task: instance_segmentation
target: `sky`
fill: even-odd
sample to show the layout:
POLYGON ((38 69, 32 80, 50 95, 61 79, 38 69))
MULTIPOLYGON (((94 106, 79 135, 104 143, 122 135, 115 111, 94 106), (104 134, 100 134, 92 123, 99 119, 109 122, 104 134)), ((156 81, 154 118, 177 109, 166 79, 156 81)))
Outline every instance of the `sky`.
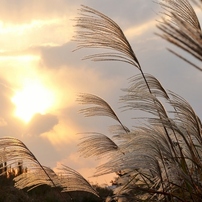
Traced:
POLYGON ((160 32, 156 26, 158 24, 160 7, 152 1, 144 0, 127 0, 127 4, 124 0, 104 0, 100 1, 86 0, 45 0, 41 1, 37 0, 0 0, 0 109, 0 137, 11 136, 19 139, 24 142, 42 164, 55 169, 57 165, 64 164, 76 170, 89 180, 98 183, 108 183, 112 179, 107 176, 95 178, 89 178, 101 162, 94 159, 86 159, 79 156, 77 145, 81 137, 81 133, 92 131, 101 132, 109 135, 108 126, 115 123, 107 118, 85 118, 78 110, 82 108, 76 100, 78 93, 90 93, 102 97, 112 106, 126 126, 133 126, 133 118, 120 110, 119 96, 124 94, 121 89, 128 87, 128 78, 139 73, 137 69, 127 64, 114 62, 96 62, 81 60, 86 54, 85 50, 73 52, 77 44, 72 39, 75 34, 74 19, 78 14, 78 10, 82 4, 91 7, 105 14, 117 22, 124 32, 132 47, 144 71, 153 75, 161 82, 165 89, 172 90, 186 99, 201 119, 202 115, 201 104, 202 98, 201 94, 202 74, 167 51, 167 47, 177 50, 154 33, 160 32))

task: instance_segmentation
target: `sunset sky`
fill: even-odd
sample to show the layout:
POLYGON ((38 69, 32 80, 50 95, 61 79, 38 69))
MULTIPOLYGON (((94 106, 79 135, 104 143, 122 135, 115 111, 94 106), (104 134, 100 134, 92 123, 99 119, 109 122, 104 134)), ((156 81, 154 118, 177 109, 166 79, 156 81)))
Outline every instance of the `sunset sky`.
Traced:
POLYGON ((173 47, 154 33, 159 31, 156 26, 160 17, 158 14, 160 10, 159 6, 152 1, 144 0, 119 0, 104 0, 100 1, 90 0, 34 0, 0 0, 0 109, 0 135, 16 137, 25 143, 43 165, 54 168, 59 164, 64 164, 78 171, 91 181, 102 183, 108 182, 112 179, 107 177, 92 179, 87 177, 92 175, 93 170, 100 162, 93 159, 82 159, 77 152, 77 145, 82 132, 94 131, 108 134, 108 126, 115 123, 106 118, 86 118, 78 112, 81 107, 76 101, 76 96, 80 93, 89 93, 98 95, 107 101, 117 113, 124 124, 129 127, 133 125, 132 117, 120 111, 119 95, 123 95, 122 89, 128 86, 128 78, 140 72, 133 67, 123 63, 102 62, 98 63, 80 60, 87 54, 85 50, 73 52, 77 44, 71 40, 75 33, 73 20, 77 15, 81 4, 91 7, 107 15, 119 24, 123 30, 139 60, 144 71, 157 77, 164 87, 177 93, 186 99, 192 106, 201 119, 202 117, 202 95, 201 91, 202 81, 202 74, 167 51, 166 47, 173 47))

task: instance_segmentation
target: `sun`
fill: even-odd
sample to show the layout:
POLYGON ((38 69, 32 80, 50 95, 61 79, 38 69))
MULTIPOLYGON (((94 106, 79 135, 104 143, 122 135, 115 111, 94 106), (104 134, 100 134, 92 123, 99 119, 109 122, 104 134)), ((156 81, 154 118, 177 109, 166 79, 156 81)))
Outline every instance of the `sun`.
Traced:
POLYGON ((16 107, 15 112, 15 116, 16 116, 21 119, 26 123, 28 123, 36 113, 39 113, 44 114, 50 109, 54 102, 54 98, 53 93, 40 82, 37 80, 27 80, 25 83, 23 88, 18 91, 16 91, 15 95, 11 99, 15 106, 16 107))

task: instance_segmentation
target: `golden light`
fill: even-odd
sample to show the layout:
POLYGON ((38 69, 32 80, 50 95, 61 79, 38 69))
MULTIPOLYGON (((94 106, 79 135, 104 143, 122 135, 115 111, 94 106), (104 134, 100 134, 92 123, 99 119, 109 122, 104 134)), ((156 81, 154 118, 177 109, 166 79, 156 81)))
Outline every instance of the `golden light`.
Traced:
POLYGON ((12 101, 15 105, 16 106, 15 115, 21 119, 26 123, 30 121, 33 116, 37 113, 45 114, 51 107, 54 103, 54 97, 52 92, 41 83, 39 81, 35 80, 33 81, 27 80, 24 85, 23 89, 17 91, 12 99, 12 101))

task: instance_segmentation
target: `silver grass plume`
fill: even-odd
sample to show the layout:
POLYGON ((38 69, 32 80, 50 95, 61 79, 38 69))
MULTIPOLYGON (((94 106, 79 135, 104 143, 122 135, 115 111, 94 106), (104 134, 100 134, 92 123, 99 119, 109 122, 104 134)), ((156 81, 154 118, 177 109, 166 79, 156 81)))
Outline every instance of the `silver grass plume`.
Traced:
MULTIPOLYGON (((139 69, 147 87, 148 93, 152 94, 151 88, 141 67, 129 43, 120 27, 112 20, 108 17, 98 11, 88 7, 82 5, 80 17, 76 18, 76 26, 82 30, 77 30, 77 34, 75 38, 78 43, 78 49, 83 48, 99 48, 112 49, 117 52, 112 54, 110 53, 105 53, 95 54, 90 56, 85 59, 91 58, 95 60, 100 60, 97 58, 102 58, 101 60, 123 61, 124 62, 129 63, 135 66, 139 69)), ((162 119, 160 112, 159 113, 159 118, 162 119)), ((155 106, 156 104, 155 99, 153 101, 155 106)), ((165 131, 168 130, 164 126, 165 131)), ((158 112, 158 109, 155 110, 158 112)), ((155 107, 158 108, 158 106, 155 107)))
POLYGON ((60 174, 60 183, 63 188, 62 192, 80 191, 88 192, 93 194, 99 197, 98 193, 97 192, 85 178, 79 173, 73 169, 67 166, 63 165, 60 168, 59 166, 60 174))
POLYGON ((127 110, 139 110, 150 113, 158 118, 160 114, 161 120, 167 120, 168 116, 166 111, 164 107, 160 101, 154 96, 151 94, 147 92, 141 91, 128 91, 130 92, 121 98, 121 99, 125 104, 124 108, 127 110))
MULTIPOLYGON (((25 187, 29 191, 39 186, 43 185, 47 185, 53 187, 57 187, 61 188, 63 192, 67 192, 68 194, 72 191, 82 191, 89 192, 97 196, 98 196, 97 192, 93 189, 91 185, 77 172, 72 169, 65 166, 59 168, 63 171, 62 175, 58 175, 51 169, 47 167, 41 165, 40 163, 31 151, 27 147, 24 143, 17 139, 12 137, 0 137, 0 158, 1 162, 0 167, 1 171, 1 175, 6 175, 6 171, 5 167, 16 168, 16 163, 23 161, 23 166, 26 166, 28 169, 28 171, 22 173, 14 178, 15 183, 15 187, 19 189, 25 189, 25 187)), ((62 197, 63 199, 63 195, 59 195, 62 197)), ((72 199, 70 195, 68 196, 72 199)))
MULTIPOLYGON (((99 197, 97 192, 96 191, 85 178, 76 171, 64 165, 62 165, 57 168, 58 170, 58 174, 57 174, 51 169, 47 167, 44 167, 44 168, 54 182, 56 186, 56 187, 61 188, 62 192, 65 192, 82 191, 91 193, 99 197)), ((28 191, 32 190, 38 186, 46 184, 52 187, 54 186, 47 180, 47 176, 39 169, 35 169, 30 172, 24 173, 18 176, 14 179, 15 181, 15 186, 20 189, 29 188, 28 191)))
MULTIPOLYGON (((111 30, 117 28, 117 24, 113 23, 108 26, 108 23, 113 21, 99 12, 89 8, 86 10, 82 8, 83 15, 77 19, 77 26, 83 29, 82 31, 78 32, 76 37, 79 44, 78 48, 108 48, 113 49, 119 52, 121 50, 117 46, 116 42, 113 38, 118 36, 120 41, 125 38, 124 34, 112 36, 111 30), (95 29, 94 25, 102 27, 107 27, 107 29, 104 29, 105 33, 99 32, 100 31, 99 27, 95 29), (101 15, 103 19, 108 19, 106 20, 97 21, 97 16, 99 19, 101 15), (95 15, 97 15, 93 17, 88 15, 91 11, 95 15), (110 39, 109 41, 105 41, 105 38, 110 39), (108 37, 105 37, 105 34, 108 34, 108 37), (85 18, 87 14, 88 18, 85 18), (97 22, 94 24, 94 20, 97 22), (112 45, 116 44, 116 46, 112 45), (104 43, 101 42, 104 41, 104 43)), ((127 100, 131 108, 135 108, 147 111, 153 114, 163 120, 168 118, 166 112, 158 99, 154 95, 163 97, 168 99, 166 92, 162 87, 158 81, 154 77, 144 74, 141 69, 138 64, 144 83, 138 78, 139 82, 136 87, 133 85, 130 90, 133 91, 134 88, 139 87, 139 93, 135 92, 134 95, 136 101, 135 105, 129 102, 130 98, 133 99, 131 92, 125 97, 125 101, 127 100), (144 92, 140 91, 143 90, 144 92)), ((93 104, 97 106, 81 110, 84 115, 89 116, 101 115, 108 116, 116 120, 125 128, 120 122, 116 115, 112 109, 105 101, 100 98, 96 96, 88 95, 81 99, 81 104, 93 104)), ((110 60, 105 56, 110 56, 105 53, 97 54, 85 58, 87 59, 91 58, 92 59, 97 60, 103 56, 102 60, 110 60)), ((124 161, 128 157, 125 157, 125 150, 124 152, 121 147, 121 154, 120 152, 112 154, 110 159, 115 159, 116 155, 124 161)), ((112 166, 112 170, 106 170, 101 173, 105 174, 108 172, 116 172, 125 170, 117 164, 112 166)), ((82 150, 86 151, 86 142, 81 142, 80 146, 82 150)), ((128 46, 120 46, 123 48, 132 50, 128 42, 128 46)), ((120 57, 114 57, 113 60, 120 61, 120 57)), ((92 150, 96 147, 90 147, 94 144, 87 144, 92 150)), ((129 57, 134 59, 134 62, 139 63, 135 57, 129 57)), ((104 148, 97 148, 96 151, 100 152, 104 148)), ((94 136, 88 139, 90 143, 93 140, 94 136)), ((123 61, 132 64, 137 67, 133 62, 123 61)), ((164 129, 166 132, 168 138, 168 133, 165 127, 164 129)), ((135 174, 139 173, 135 168, 135 174)))
POLYGON ((108 137, 106 135, 99 133, 93 133, 91 134, 87 134, 89 135, 82 138, 81 139, 82 143, 81 141, 78 145, 79 149, 78 152, 82 154, 80 155, 86 158, 87 157, 95 156, 98 157, 102 157, 107 155, 111 155, 111 152, 114 152, 118 150, 118 145, 108 137))
POLYGON ((52 174, 53 173, 49 172, 51 170, 44 167, 43 167, 34 155, 27 147, 24 143, 17 139, 12 137, 1 137, 0 140, 0 152, 1 158, 3 155, 4 159, 2 160, 6 161, 6 166, 9 167, 13 167, 17 162, 22 161, 23 161, 23 165, 26 165, 30 170, 35 171, 37 170, 40 174, 41 176, 45 176, 45 181, 44 178, 37 181, 32 181, 33 179, 32 177, 28 178, 26 174, 24 173, 26 177, 27 178, 21 178, 22 176, 18 178, 18 177, 14 178, 15 182, 15 186, 18 188, 26 188, 24 187, 31 188, 31 189, 41 185, 42 184, 47 184, 54 187, 57 187, 57 185, 51 176, 52 174))
POLYGON ((179 144, 184 144, 181 147, 183 152, 185 152, 185 156, 189 159, 192 159, 192 163, 197 167, 201 167, 202 166, 201 162, 202 154, 202 150, 200 145, 202 145, 202 129, 200 120, 193 109, 187 101, 181 97, 172 92, 168 93, 173 97, 170 101, 171 104, 176 110, 173 112, 175 116, 174 119, 173 119, 176 125, 172 127, 175 128, 177 135, 178 133, 179 144))
MULTIPOLYGON (((157 27, 162 31, 162 34, 157 34, 160 36, 164 39, 180 48, 185 51, 189 53, 193 56, 200 61, 202 61, 202 43, 201 36, 202 36, 200 24, 195 12, 188 0, 163 0, 158 3, 162 6, 165 11, 165 16, 162 21, 157 27)), ((190 64, 202 72, 202 68, 193 63, 189 60, 180 55, 172 50, 168 49, 170 51, 190 64)))
MULTIPOLYGON (((80 10, 80 17, 76 18, 76 27, 81 28, 77 32, 75 39, 78 43, 78 49, 83 48, 100 48, 111 49, 116 51, 116 53, 102 53, 90 55, 89 57, 86 57, 86 59, 101 60, 123 61, 124 62, 129 63, 137 67, 140 71, 145 83, 147 87, 147 91, 152 94, 151 88, 145 74, 144 74, 139 62, 136 57, 129 43, 120 27, 112 20, 108 17, 100 12, 86 6, 82 6, 80 10), (97 59, 101 57, 103 59, 97 59)), ((159 118, 162 119, 160 112, 159 114, 159 118)), ((153 100, 155 106, 155 100, 153 100)), ((166 128, 164 127, 164 128, 166 132, 166 128)), ((155 110, 158 112, 158 109, 155 110)), ((155 107, 158 108, 158 106, 155 107)))
POLYGON ((122 126, 123 130, 125 130, 126 133, 130 131, 127 129, 129 128, 125 127, 116 114, 109 104, 101 98, 95 95, 89 94, 79 94, 77 100, 80 104, 96 105, 86 108, 82 109, 79 111, 87 117, 94 116, 106 116, 111 118, 115 120, 122 126))
MULTIPOLYGON (((120 60, 119 56, 110 55, 110 59, 108 53, 99 53, 86 58, 86 59, 101 60, 109 60, 123 61, 134 65, 140 70, 141 74, 131 78, 131 84, 128 89, 123 90, 128 93, 120 99, 125 103, 125 108, 129 110, 134 109, 148 112, 155 117, 148 116, 148 123, 140 127, 136 126, 134 130, 123 131, 124 127, 115 129, 113 127, 113 138, 119 139, 115 145, 104 135, 95 136, 95 132, 92 137, 85 137, 88 143, 84 141, 83 148, 84 154, 87 150, 87 146, 92 146, 92 150, 96 155, 105 154, 103 146, 94 150, 97 145, 101 142, 107 142, 106 150, 110 151, 107 162, 98 167, 94 176, 98 176, 114 172, 119 174, 118 182, 120 182, 119 187, 114 191, 118 195, 132 193, 134 197, 141 201, 141 197, 146 193, 146 199, 150 201, 184 201, 188 198, 192 201, 199 202, 202 194, 201 187, 202 182, 201 175, 201 161, 202 157, 201 148, 201 123, 199 118, 188 103, 180 97, 172 93, 168 94, 157 79, 148 74, 144 74, 136 58, 130 57, 134 59, 135 64, 124 60, 120 60), (158 98, 164 98, 173 110, 168 112, 158 98), (116 145, 118 150, 122 152, 116 152, 116 145), (95 141, 92 145, 91 141, 95 141)), ((197 44, 197 39, 200 28, 197 18, 190 4, 185 0, 173 1, 175 0, 165 0, 161 5, 165 9, 167 17, 159 27, 166 30, 163 37, 169 36, 172 42, 179 46, 181 45, 184 50, 190 49, 190 54, 197 54, 200 50, 200 44, 197 44), (193 40, 194 44, 190 44, 193 40)), ((83 30, 76 36, 79 43, 78 48, 99 48, 112 49, 121 53, 122 47, 129 48, 120 44, 121 50, 116 46, 112 46, 119 36, 121 42, 123 35, 113 35, 117 24, 110 19, 99 12, 87 7, 81 8, 82 14, 77 20, 77 26, 83 30), (106 35, 106 40, 101 37, 106 35), (111 34, 113 39, 109 41, 111 34), (99 30, 99 22, 101 25, 99 30), (104 27, 106 22, 106 30, 104 27)), ((90 99, 81 103, 83 104, 94 104, 95 106, 82 111, 87 116, 102 115, 111 117, 119 122, 115 113, 103 99, 90 95, 90 99)), ((86 156, 90 155, 86 152, 86 156)), ((198 57, 201 57, 199 53, 198 57)))
POLYGON ((37 187, 45 184, 52 187, 58 187, 62 188, 57 175, 56 174, 53 170, 49 168, 44 166, 43 168, 46 172, 45 174, 41 168, 29 169, 29 171, 20 175, 15 177, 14 179, 15 183, 15 187, 19 189, 23 189, 27 188, 28 190, 29 191, 37 187), (46 174, 47 172, 49 176, 54 182, 54 184, 50 181, 46 174))
POLYGON ((93 54, 84 58, 85 59, 91 59, 95 61, 105 61, 109 60, 113 61, 119 61, 128 63, 140 69, 141 69, 139 62, 136 57, 129 43, 120 27, 111 19, 105 15, 91 8, 86 6, 82 6, 80 10, 80 17, 76 18, 76 27, 80 28, 83 30, 78 30, 74 40, 78 42, 77 49, 86 48, 103 48, 115 51, 113 52, 106 52, 98 54, 93 54))
MULTIPOLYGON (((0 154, 2 158, 3 156, 4 161, 8 162, 7 163, 7 166, 11 166, 11 167, 17 163, 15 162, 22 161, 22 159, 24 164, 28 164, 30 167, 31 168, 41 168, 43 171, 43 167, 34 155, 26 146, 24 143, 17 139, 12 137, 1 137, 0 140, 0 154)), ((45 169, 44 172, 46 175, 45 169)), ((47 176, 48 178, 48 173, 47 176)))
MULTIPOLYGON (((108 155, 112 152, 118 150, 118 147, 114 141, 105 135, 104 134, 96 133, 89 133, 91 134, 81 139, 81 141, 78 145, 79 149, 79 151, 82 155, 83 156, 87 157, 88 156, 95 156, 100 157, 104 155, 108 155)), ((84 115, 88 117, 91 116, 106 116, 111 118, 117 121, 120 125, 120 126, 125 133, 129 133, 130 132, 128 128, 124 126, 114 111, 106 101, 99 97, 91 94, 79 94, 77 101, 81 104, 83 104, 94 105, 87 108, 81 109, 80 112, 84 114, 84 115)))
MULTIPOLYGON (((166 91, 161 84, 155 77, 150 74, 145 73, 144 75, 150 88, 151 92, 151 94, 156 96, 157 97, 161 97, 167 99, 169 99, 169 97, 166 91)), ((148 88, 143 77, 142 78, 142 74, 137 74, 139 75, 132 76, 129 80, 130 86, 126 89, 124 89, 125 91, 130 92, 136 92, 137 90, 141 92, 141 91, 146 92, 148 92, 148 88)))

